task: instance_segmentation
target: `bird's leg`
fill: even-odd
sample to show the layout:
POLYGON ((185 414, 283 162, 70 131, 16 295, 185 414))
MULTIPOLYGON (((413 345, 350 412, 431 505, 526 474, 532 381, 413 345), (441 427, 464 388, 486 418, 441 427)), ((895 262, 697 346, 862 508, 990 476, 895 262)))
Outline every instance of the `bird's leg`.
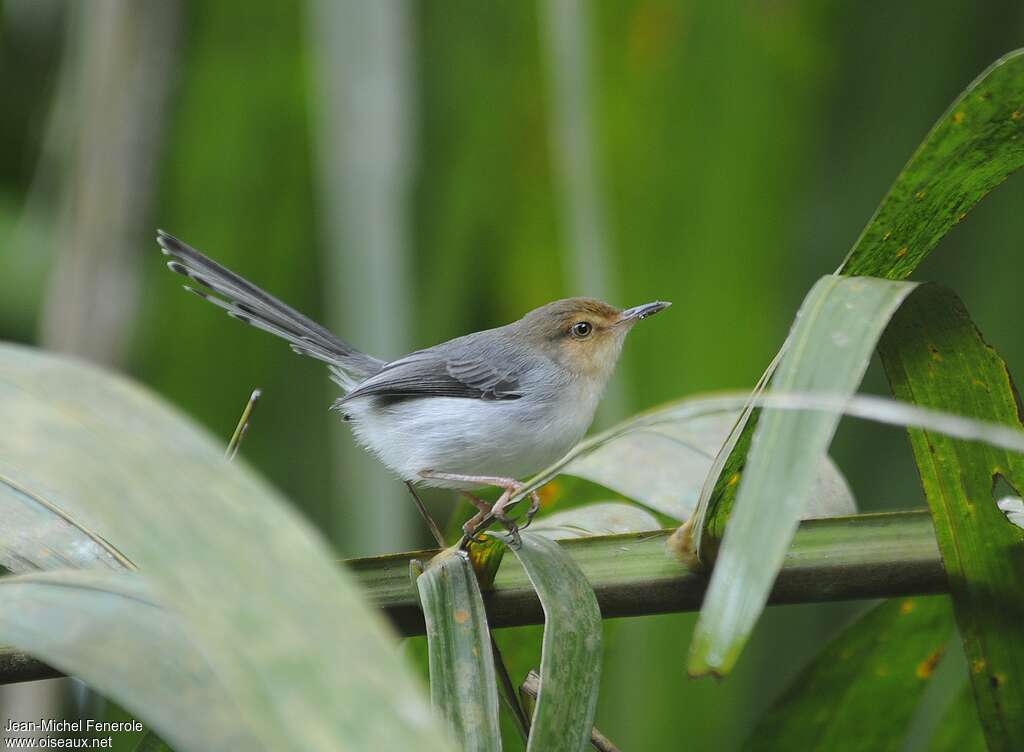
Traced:
POLYGON ((487 515, 491 513, 492 509, 492 505, 488 502, 467 491, 460 490, 459 493, 477 508, 478 512, 463 524, 463 532, 468 535, 472 535, 476 527, 481 524, 487 515))
POLYGON ((442 532, 436 522, 430 514, 422 500, 416 491, 412 483, 406 481, 406 486, 413 497, 418 510, 428 527, 432 535, 440 548, 445 548, 446 543, 442 532))
MULTIPOLYGON (((493 486, 503 489, 503 493, 488 511, 484 512, 482 507, 477 505, 483 514, 479 514, 466 523, 463 530, 470 535, 473 530, 467 529, 471 522, 474 528, 481 523, 488 513, 504 525, 514 538, 518 538, 518 527, 513 519, 506 514, 505 510, 514 495, 524 488, 524 484, 516 479, 497 476, 481 476, 462 474, 437 472, 430 470, 424 470, 419 473, 423 478, 462 482, 493 486)), ((524 526, 528 525, 540 506, 540 499, 536 490, 530 491, 531 505, 526 515, 526 522, 524 526)))

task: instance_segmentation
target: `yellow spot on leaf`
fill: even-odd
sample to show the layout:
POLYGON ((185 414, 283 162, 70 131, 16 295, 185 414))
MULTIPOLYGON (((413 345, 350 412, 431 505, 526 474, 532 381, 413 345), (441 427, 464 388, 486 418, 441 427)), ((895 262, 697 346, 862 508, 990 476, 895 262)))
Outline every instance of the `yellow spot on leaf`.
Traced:
POLYGON ((730 487, 735 486, 739 481, 740 477, 740 473, 736 472, 728 480, 727 485, 730 487))
POLYGON ((909 253, 909 249, 906 245, 898 250, 895 254, 897 258, 903 258, 909 253))
POLYGON ((972 673, 977 674, 982 673, 985 669, 987 665, 985 659, 975 659, 971 665, 971 669, 972 673))
POLYGON ((883 237, 883 241, 886 241, 890 239, 892 235, 892 231, 890 230, 885 233, 883 237))
POLYGON ((921 190, 914 194, 915 199, 919 200, 923 199, 925 195, 925 191, 921 190))
POLYGON ((900 614, 905 615, 910 614, 916 607, 916 602, 912 600, 905 600, 901 603, 900 610, 900 614))
POLYGON ((464 623, 471 617, 468 611, 460 609, 455 611, 454 616, 455 621, 460 624, 464 623))
POLYGON ((563 488, 561 483, 556 480, 552 480, 537 490, 540 497, 542 508, 548 508, 557 502, 563 496, 563 488))
POLYGON ((1011 119, 1017 121, 1015 120, 1020 120, 1022 116, 1022 112, 1019 110, 1015 110, 1015 111, 1011 113, 1011 119))
POLYGON ((932 676, 936 667, 944 654, 945 646, 940 646, 935 650, 923 661, 916 667, 916 676, 921 679, 927 679, 932 676))
POLYGON ((954 114, 953 119, 954 124, 961 124, 965 118, 965 114, 963 111, 959 111, 954 114))

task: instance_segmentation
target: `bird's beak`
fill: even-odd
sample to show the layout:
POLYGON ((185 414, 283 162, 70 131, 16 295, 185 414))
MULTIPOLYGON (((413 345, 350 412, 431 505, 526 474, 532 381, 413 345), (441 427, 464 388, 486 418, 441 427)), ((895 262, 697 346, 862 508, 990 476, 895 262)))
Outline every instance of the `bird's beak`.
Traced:
POLYGON ((671 302, 661 301, 655 301, 650 303, 633 307, 622 311, 619 317, 619 322, 622 323, 638 321, 653 315, 671 306, 671 302))

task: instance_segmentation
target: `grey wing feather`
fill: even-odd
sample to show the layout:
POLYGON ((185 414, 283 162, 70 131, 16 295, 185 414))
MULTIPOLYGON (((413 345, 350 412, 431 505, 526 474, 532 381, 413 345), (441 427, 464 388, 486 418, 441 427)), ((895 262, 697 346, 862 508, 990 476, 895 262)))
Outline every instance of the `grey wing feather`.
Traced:
POLYGON ((378 373, 359 385, 335 404, 341 404, 357 397, 380 396, 400 399, 433 396, 440 396, 487 400, 512 400, 521 398, 519 378, 514 368, 498 369, 485 362, 483 358, 450 357, 442 350, 431 350, 417 352, 388 364, 378 373))
POLYGON ((313 357, 330 364, 332 377, 344 387, 350 387, 353 383, 380 371, 384 366, 384 362, 358 350, 339 338, 327 329, 170 234, 159 230, 157 240, 164 253, 173 259, 167 263, 170 269, 197 282, 207 289, 201 290, 186 285, 187 289, 223 309, 231 316, 287 340, 295 352, 313 357))

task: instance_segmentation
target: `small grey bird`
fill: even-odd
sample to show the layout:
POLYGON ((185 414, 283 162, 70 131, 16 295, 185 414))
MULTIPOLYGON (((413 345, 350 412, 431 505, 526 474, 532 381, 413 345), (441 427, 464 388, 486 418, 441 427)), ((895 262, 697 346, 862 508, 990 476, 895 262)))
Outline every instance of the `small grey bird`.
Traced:
MULTIPOLYGON (((164 253, 172 258, 167 267, 203 286, 184 288, 226 310, 229 315, 287 340, 295 352, 327 362, 332 379, 346 392, 332 405, 352 426, 357 440, 406 483, 457 489, 481 511, 463 526, 469 534, 488 513, 515 530, 504 509, 523 485, 519 480, 557 461, 582 438, 591 423, 604 388, 615 367, 626 336, 635 323, 668 307, 671 303, 659 301, 621 310, 595 299, 579 297, 555 301, 534 310, 511 324, 462 336, 389 362, 364 354, 322 326, 161 229, 156 238, 164 253), (492 506, 469 492, 483 486, 496 486, 504 491, 492 506)), ((534 492, 528 520, 540 502, 534 492)))

